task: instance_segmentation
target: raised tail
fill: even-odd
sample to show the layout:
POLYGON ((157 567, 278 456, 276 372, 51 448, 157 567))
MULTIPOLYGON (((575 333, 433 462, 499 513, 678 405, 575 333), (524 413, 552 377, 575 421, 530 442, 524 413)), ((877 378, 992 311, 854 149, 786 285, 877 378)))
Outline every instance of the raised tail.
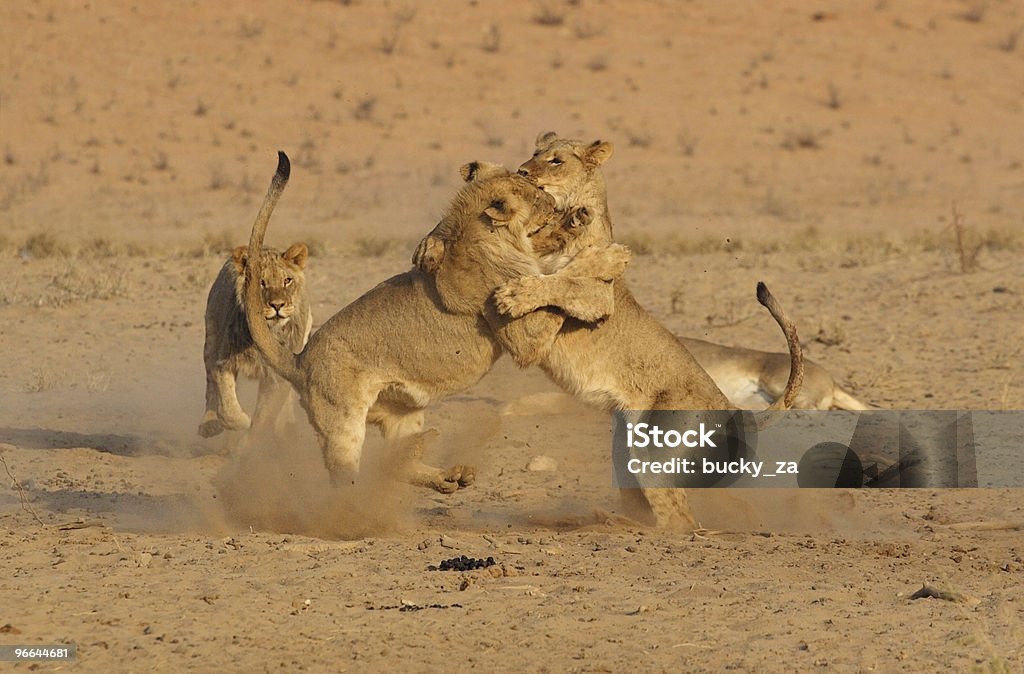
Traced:
POLYGON ((786 387, 781 396, 772 403, 767 409, 773 411, 790 409, 800 391, 804 376, 804 362, 803 355, 795 325, 789 319, 773 295, 763 282, 757 282, 757 298, 759 303, 766 307, 784 332, 791 360, 790 372, 786 387))
POLYGON ((262 295, 259 281, 262 277, 262 256, 257 252, 262 250, 266 229, 274 209, 288 181, 290 174, 290 161, 284 152, 279 151, 277 169, 254 223, 249 243, 244 286, 245 311, 250 332, 255 344, 273 370, 301 391, 304 382, 297 366, 295 354, 274 338, 263 316, 262 295))

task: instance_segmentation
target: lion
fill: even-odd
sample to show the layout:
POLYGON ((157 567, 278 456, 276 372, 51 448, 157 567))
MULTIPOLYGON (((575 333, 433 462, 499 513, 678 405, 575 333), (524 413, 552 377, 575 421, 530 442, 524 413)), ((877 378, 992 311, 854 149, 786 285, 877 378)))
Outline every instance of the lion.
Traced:
MULTIPOLYGON (((606 412, 637 412, 653 410, 730 410, 732 406, 714 382, 674 336, 638 304, 618 274, 607 279, 577 274, 574 266, 603 251, 626 250, 610 241, 610 222, 598 206, 562 198, 566 217, 551 219, 530 238, 531 249, 549 275, 519 276, 497 290, 488 318, 503 345, 521 366, 536 363, 556 384, 579 399, 606 412), (601 320, 589 321, 560 313, 561 303, 570 298, 577 306, 574 314, 587 314, 579 307, 592 300, 597 307, 593 314, 609 314, 601 320), (541 332, 525 330, 521 318, 539 315, 556 318, 541 332), (534 304, 531 298, 517 305, 522 294, 544 297, 534 304)), ((626 490, 627 505, 636 507, 631 514, 654 517, 655 525, 665 528, 698 528, 682 489, 660 489, 641 486, 640 492, 626 490)), ((803 359, 796 332, 767 288, 759 283, 758 298, 785 331, 792 355, 792 373, 784 395, 771 409, 783 409, 799 391, 803 359)), ((458 247, 461 233, 448 230, 444 221, 419 244, 417 262, 429 271, 458 247)))
MULTIPOLYGON (((596 223, 575 240, 575 246, 601 245, 611 240, 611 222, 608 212, 605 183, 599 167, 611 157, 613 148, 610 143, 598 140, 591 143, 562 138, 552 131, 538 135, 534 155, 520 166, 519 173, 529 178, 554 197, 560 209, 586 209, 596 223)), ((759 410, 782 397, 792 368, 790 355, 722 345, 699 339, 679 337, 681 341, 735 406, 759 410)), ((838 385, 827 370, 812 361, 805 361, 804 380, 799 394, 791 403, 797 409, 831 409, 862 410, 871 408, 838 385)), ((564 290, 558 286, 544 288, 545 279, 521 278, 498 290, 497 297, 500 310, 517 317, 544 305, 546 301, 557 297, 564 290)), ((557 250, 557 255, 572 255, 564 246, 557 250)))
MULTIPOLYGON (((252 260, 246 268, 243 298, 252 339, 270 367, 294 388, 321 445, 324 462, 335 486, 354 481, 358 474, 367 422, 377 425, 386 439, 417 443, 423 439, 424 408, 430 403, 470 387, 486 375, 503 351, 483 313, 494 289, 513 277, 541 273, 528 238, 560 213, 554 209, 554 200, 527 180, 507 170, 473 163, 461 169, 466 181, 442 219, 444 230, 458 233, 431 275, 414 269, 384 281, 327 320, 297 355, 276 340, 265 320, 258 320, 263 308, 259 287, 252 279, 261 278, 263 258, 252 260)), ((405 469, 405 480, 448 493, 473 483, 475 472, 470 466, 457 465, 445 470, 428 466, 416 459, 405 469)), ((287 182, 291 167, 286 155, 280 151, 278 168, 252 229, 249 249, 260 249, 271 214, 287 182)), ((540 312, 519 322, 527 326, 559 319, 540 312)))
MULTIPOLYGON (((226 430, 244 430, 254 424, 258 427, 273 420, 277 432, 282 432, 291 410, 291 394, 289 386, 274 373, 252 340, 243 306, 243 288, 249 248, 240 245, 223 265, 209 292, 205 316, 204 360, 206 372, 206 410, 197 432, 204 437, 212 437, 226 430), (240 407, 236 392, 236 380, 239 373, 259 380, 259 389, 253 419, 240 407)), ((270 248, 263 248, 261 254, 261 293, 259 310, 274 340, 283 347, 295 353, 300 352, 307 342, 312 326, 311 304, 307 292, 304 273, 309 250, 304 243, 295 243, 283 252, 270 248)))

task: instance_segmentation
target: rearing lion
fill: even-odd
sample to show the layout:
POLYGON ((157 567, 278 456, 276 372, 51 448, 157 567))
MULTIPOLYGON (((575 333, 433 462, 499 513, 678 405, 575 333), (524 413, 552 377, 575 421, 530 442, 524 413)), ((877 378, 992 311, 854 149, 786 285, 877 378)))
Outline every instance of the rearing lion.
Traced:
MULTIPOLYGON (((729 401, 679 341, 637 303, 619 276, 604 284, 600 279, 580 278, 572 269, 577 262, 612 246, 610 221, 602 190, 592 190, 593 180, 587 179, 559 193, 550 192, 566 210, 567 218, 552 221, 532 238, 533 250, 549 275, 521 276, 505 284, 495 295, 498 315, 490 318, 502 343, 522 365, 536 362, 556 384, 585 402, 609 412, 663 410, 730 410, 729 401), (515 318, 539 314, 559 318, 560 302, 569 299, 591 298, 604 313, 610 298, 615 308, 605 320, 594 323, 561 314, 560 323, 548 324, 546 333, 527 333, 515 318), (595 193, 602 203, 593 202, 595 193), (515 304, 525 294, 528 299, 515 304)), ((634 500, 628 505, 648 505, 658 526, 695 528, 698 524, 690 512, 683 489, 641 489, 646 504, 635 498, 637 492, 625 491, 634 500)), ((785 408, 799 390, 802 373, 802 355, 794 328, 763 283, 758 286, 758 300, 767 307, 786 334, 792 356, 792 373, 783 397, 772 408, 785 408)), ((440 224, 417 249, 430 252, 429 261, 446 256, 459 239, 440 224)), ((589 147, 590 152, 575 158, 592 173, 610 154, 610 147, 599 143, 589 147)))
MULTIPOLYGON (((257 257, 246 267, 244 297, 251 337, 271 367, 294 387, 320 442, 324 460, 335 485, 353 480, 359 468, 366 423, 375 423, 389 440, 421 434, 424 408, 433 401, 472 386, 490 369, 502 350, 483 314, 494 289, 511 278, 540 272, 528 238, 557 216, 553 199, 521 176, 471 163, 462 171, 468 181, 456 196, 442 221, 445 228, 459 235, 431 276, 414 269, 386 280, 338 312, 314 333, 301 353, 294 354, 275 339, 261 316, 260 286, 253 280, 262 277, 262 259, 257 257)), ((448 492, 471 483, 474 477, 472 469, 461 465, 442 470, 416 462, 407 475, 412 482, 448 492)), ((280 152, 278 168, 252 229, 249 250, 260 250, 270 216, 289 178, 290 162, 280 152)), ((539 314, 519 322, 527 325, 552 318, 539 314)))

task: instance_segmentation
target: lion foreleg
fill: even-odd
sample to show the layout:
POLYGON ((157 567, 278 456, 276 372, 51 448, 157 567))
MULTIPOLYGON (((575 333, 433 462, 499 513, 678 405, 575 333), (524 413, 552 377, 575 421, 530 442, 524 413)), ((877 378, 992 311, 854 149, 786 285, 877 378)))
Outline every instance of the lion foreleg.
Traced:
POLYGON ((207 371, 207 409, 198 432, 205 437, 210 437, 219 433, 223 430, 243 430, 250 427, 251 420, 241 407, 237 398, 236 385, 236 373, 226 364, 218 363, 207 371))
POLYGON ((630 251, 617 243, 604 247, 588 247, 573 258, 565 267, 550 275, 518 277, 507 282, 496 290, 494 297, 498 311, 514 318, 520 317, 544 307, 556 307, 568 315, 586 322, 593 322, 604 319, 614 311, 614 293, 613 282, 622 277, 630 258, 630 251))

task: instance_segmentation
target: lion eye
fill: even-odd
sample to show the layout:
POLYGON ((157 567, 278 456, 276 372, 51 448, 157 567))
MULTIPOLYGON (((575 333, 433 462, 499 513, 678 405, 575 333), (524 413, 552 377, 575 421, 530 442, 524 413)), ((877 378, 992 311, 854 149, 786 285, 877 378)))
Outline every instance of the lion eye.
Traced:
POLYGON ((552 157, 552 158, 548 160, 550 164, 555 165, 561 165, 563 162, 560 158, 556 157, 552 157))
POLYGON ((285 278, 284 283, 285 286, 289 286, 293 281, 294 280, 290 277, 286 277, 288 278, 285 278))
POLYGON ((260 283, 262 288, 266 288, 267 286, 266 280, 265 279, 261 279, 260 283))

